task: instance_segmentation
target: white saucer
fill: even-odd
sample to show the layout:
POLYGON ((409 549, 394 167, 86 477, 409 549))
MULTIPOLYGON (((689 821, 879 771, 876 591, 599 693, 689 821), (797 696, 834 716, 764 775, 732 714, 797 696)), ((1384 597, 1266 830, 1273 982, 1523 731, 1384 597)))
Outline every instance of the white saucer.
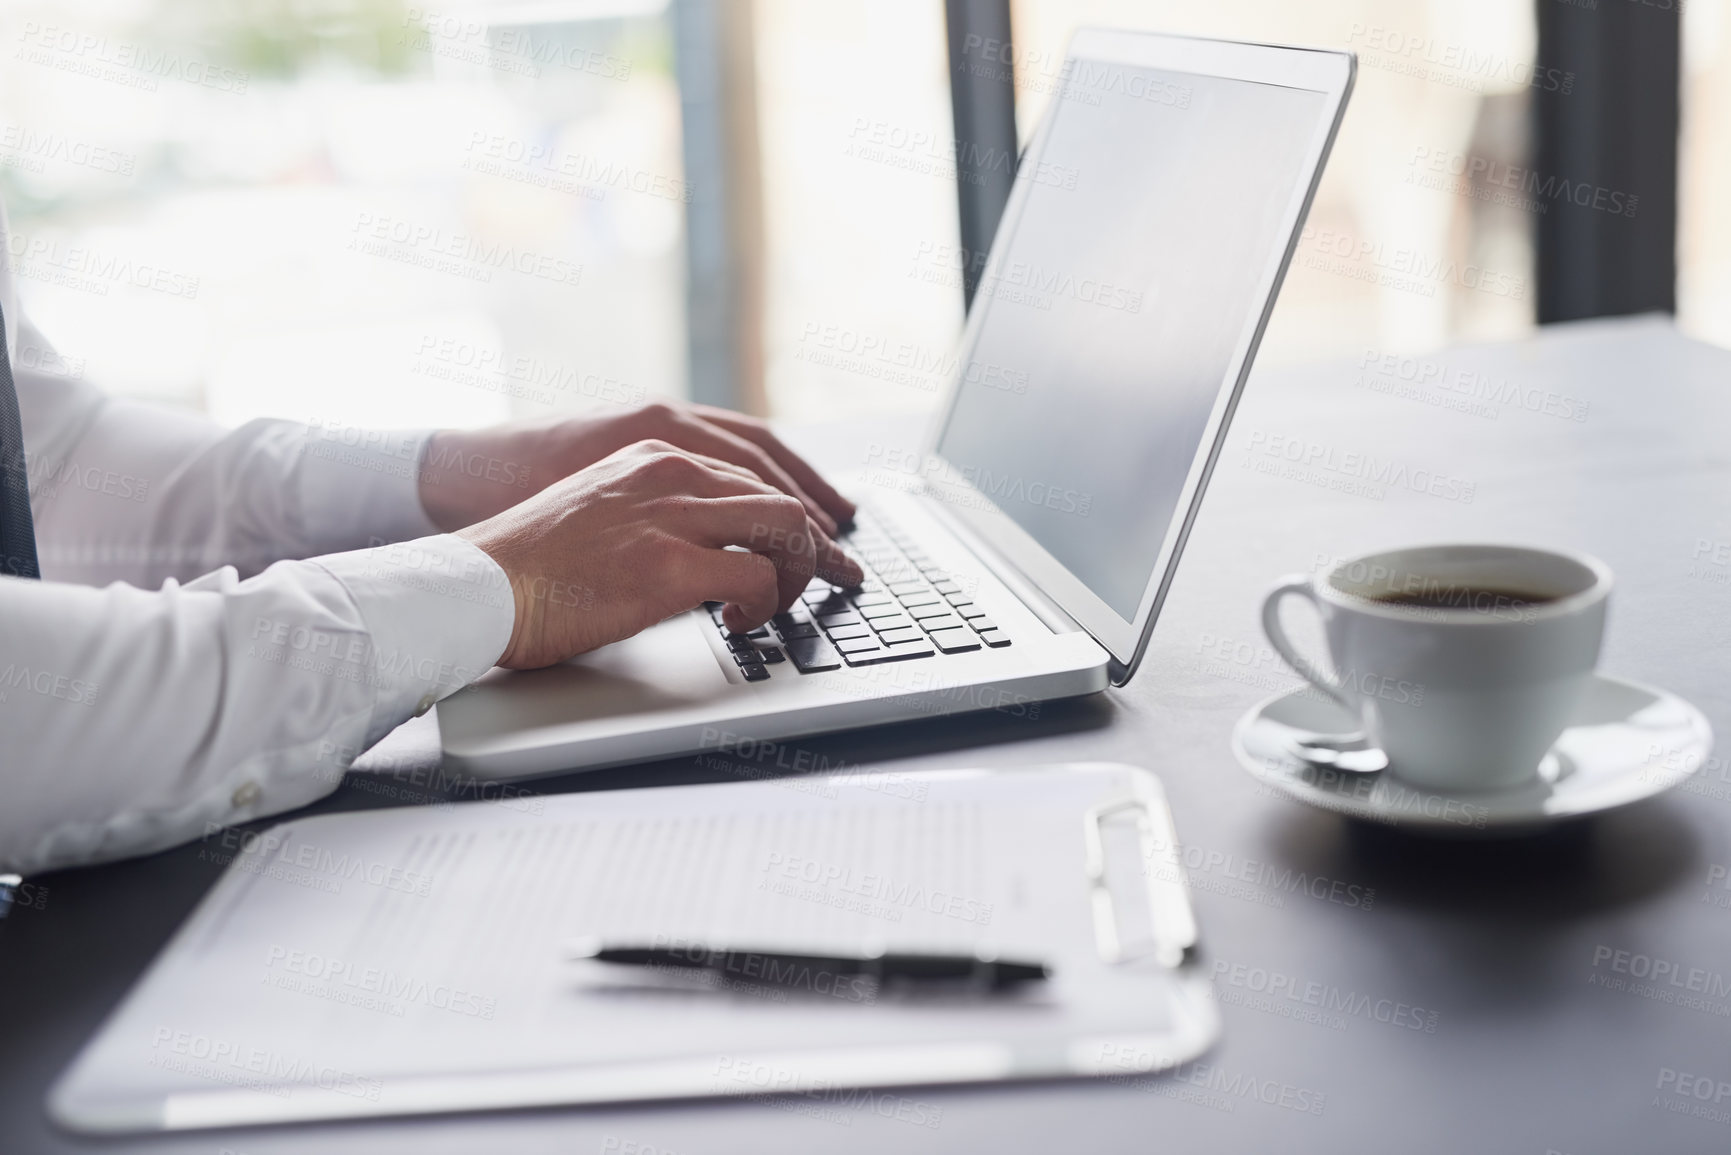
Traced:
POLYGON ((1713 744, 1710 726, 1695 706, 1667 692, 1596 674, 1568 726, 1544 761, 1539 779, 1530 785, 1504 790, 1440 794, 1401 782, 1394 770, 1358 773, 1315 765, 1294 753, 1299 736, 1353 732, 1357 723, 1338 706, 1307 687, 1270 698, 1247 713, 1233 730, 1233 749, 1241 764, 1271 791, 1353 817, 1416 830, 1467 835, 1525 830, 1617 808, 1653 796, 1686 779, 1705 762, 1713 744))

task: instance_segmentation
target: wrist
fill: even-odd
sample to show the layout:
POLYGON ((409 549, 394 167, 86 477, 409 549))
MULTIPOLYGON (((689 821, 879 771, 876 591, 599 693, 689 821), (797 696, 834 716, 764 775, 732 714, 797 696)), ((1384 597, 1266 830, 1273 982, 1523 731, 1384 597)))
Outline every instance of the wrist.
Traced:
POLYGON ((419 473, 418 491, 424 511, 437 527, 446 533, 470 526, 513 506, 541 487, 532 483, 534 471, 528 462, 522 435, 500 430, 465 431, 448 429, 435 431, 426 441, 419 473))
POLYGON ((427 438, 419 474, 419 496, 429 518, 442 530, 450 533, 498 514, 522 502, 588 462, 578 434, 590 424, 579 419, 567 419, 556 424, 524 423, 473 430, 440 429, 427 438))
POLYGON ((422 507, 430 521, 442 532, 452 532, 472 523, 465 515, 460 493, 450 469, 451 460, 459 451, 455 448, 458 435, 454 430, 436 430, 426 440, 418 470, 418 494, 422 507))
POLYGON ((512 545, 513 539, 522 535, 512 533, 509 527, 497 524, 497 518, 481 521, 454 532, 452 536, 465 540, 486 554, 505 575, 512 599, 512 627, 504 649, 494 664, 508 668, 517 668, 536 627, 534 600, 528 596, 533 581, 525 576, 512 545))

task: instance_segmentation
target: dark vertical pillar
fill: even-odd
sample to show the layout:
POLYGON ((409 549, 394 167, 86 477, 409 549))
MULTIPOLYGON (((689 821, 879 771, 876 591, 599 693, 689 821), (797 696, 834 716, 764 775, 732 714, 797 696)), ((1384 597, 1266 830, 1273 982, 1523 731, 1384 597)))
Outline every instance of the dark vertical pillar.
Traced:
POLYGON ((1015 114, 1013 57, 1009 0, 946 0, 951 91, 956 150, 960 237, 964 258, 964 293, 970 306, 989 247, 1013 185, 1018 146, 1015 114))
POLYGON ((1538 67, 1533 78, 1535 147, 1532 178, 1552 191, 1537 222, 1538 319, 1541 323, 1675 308, 1678 139, 1680 116, 1680 0, 1649 5, 1621 0, 1599 0, 1595 5, 1538 0, 1538 67))

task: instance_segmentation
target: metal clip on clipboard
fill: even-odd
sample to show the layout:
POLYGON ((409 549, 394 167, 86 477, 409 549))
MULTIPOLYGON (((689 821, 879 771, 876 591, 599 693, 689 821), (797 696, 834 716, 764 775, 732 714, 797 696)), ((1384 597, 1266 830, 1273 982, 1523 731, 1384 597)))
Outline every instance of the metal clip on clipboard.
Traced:
POLYGON ((1084 814, 1085 867, 1089 880, 1097 945, 1102 959, 1115 965, 1150 958, 1174 970, 1192 958, 1198 942, 1198 929, 1189 901, 1174 827, 1162 797, 1144 795, 1090 809, 1084 814), (1127 926, 1121 910, 1134 911, 1132 884, 1142 891, 1148 928, 1142 934, 1127 926), (1134 854, 1110 855, 1109 847, 1123 845, 1133 838, 1134 854), (1113 890, 1112 878, 1118 879, 1119 890, 1113 890))

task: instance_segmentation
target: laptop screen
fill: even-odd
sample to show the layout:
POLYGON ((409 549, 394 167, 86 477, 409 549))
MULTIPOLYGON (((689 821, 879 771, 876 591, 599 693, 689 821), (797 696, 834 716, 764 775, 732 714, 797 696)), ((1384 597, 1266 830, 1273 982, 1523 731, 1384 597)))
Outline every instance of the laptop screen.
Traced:
POLYGON ((1076 57, 1048 112, 1041 152, 1025 157, 1018 179, 1028 184, 1019 214, 1001 227, 972 308, 978 311, 952 408, 936 447, 947 468, 988 499, 1120 617, 1134 620, 1167 538, 1222 390, 1232 387, 1247 324, 1260 315, 1271 268, 1288 243, 1292 199, 1311 178, 1318 124, 1335 111, 1325 92, 1076 57))

